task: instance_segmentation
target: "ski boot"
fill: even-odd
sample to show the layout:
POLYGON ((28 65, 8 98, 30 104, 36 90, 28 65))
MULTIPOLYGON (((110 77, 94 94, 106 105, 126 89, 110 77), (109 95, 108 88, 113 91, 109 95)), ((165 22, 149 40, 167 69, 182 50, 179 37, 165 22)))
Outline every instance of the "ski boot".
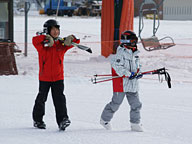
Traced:
POLYGON ((143 129, 141 124, 131 123, 131 130, 137 132, 143 132, 143 129))
POLYGON ((69 126, 71 122, 68 118, 64 118, 60 123, 59 126, 59 130, 64 131, 65 131, 66 127, 68 127, 69 126))
POLYGON ((40 122, 34 121, 34 125, 33 123, 34 127, 41 129, 46 129, 46 124, 42 121, 40 122))
POLYGON ((111 126, 110 122, 107 122, 102 119, 100 119, 100 124, 107 130, 111 130, 112 129, 111 126))

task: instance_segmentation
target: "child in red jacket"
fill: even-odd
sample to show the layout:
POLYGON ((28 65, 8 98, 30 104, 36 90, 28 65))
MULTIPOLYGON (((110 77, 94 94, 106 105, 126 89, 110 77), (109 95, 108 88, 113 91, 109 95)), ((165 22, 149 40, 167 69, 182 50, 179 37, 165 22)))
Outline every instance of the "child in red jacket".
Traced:
POLYGON ((58 126, 60 130, 65 130, 66 127, 70 125, 70 121, 67 113, 66 100, 64 93, 64 82, 63 84, 64 78, 64 74, 63 65, 64 55, 66 51, 73 47, 71 42, 78 43, 81 41, 78 39, 76 39, 76 37, 72 35, 67 36, 64 40, 65 41, 60 41, 59 37, 60 33, 60 26, 57 21, 51 19, 47 21, 46 21, 44 25, 44 33, 46 33, 46 35, 41 35, 33 37, 33 44, 36 49, 37 49, 39 58, 39 92, 36 98, 35 103, 33 110, 33 113, 34 127, 42 129, 43 129, 47 128, 43 120, 43 116, 45 115, 45 104, 48 94, 50 88, 51 90, 52 96, 56 114, 56 118, 58 126))

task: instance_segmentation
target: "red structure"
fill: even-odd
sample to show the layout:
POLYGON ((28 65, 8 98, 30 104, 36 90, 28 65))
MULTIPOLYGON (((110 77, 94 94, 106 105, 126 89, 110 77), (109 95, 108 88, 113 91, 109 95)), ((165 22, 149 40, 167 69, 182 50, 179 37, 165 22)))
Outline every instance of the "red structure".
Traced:
POLYGON ((0 75, 17 75, 18 73, 17 69, 16 64, 14 53, 15 52, 16 52, 14 48, 15 44, 16 43, 9 41, 11 40, 0 40, 0 75))
POLYGON ((101 25, 101 55, 108 57, 110 54, 114 54, 116 51, 117 46, 118 46, 121 33, 126 30, 133 30, 133 26, 134 10, 134 0, 113 0, 115 1, 109 0, 103 0, 102 3, 101 25))

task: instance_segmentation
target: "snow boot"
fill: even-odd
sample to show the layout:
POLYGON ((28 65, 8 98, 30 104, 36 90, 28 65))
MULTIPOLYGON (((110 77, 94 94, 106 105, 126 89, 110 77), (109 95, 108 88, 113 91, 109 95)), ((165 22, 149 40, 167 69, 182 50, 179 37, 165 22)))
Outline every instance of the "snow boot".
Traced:
POLYGON ((34 121, 34 127, 41 129, 46 129, 46 124, 42 121, 40 122, 34 121))
POLYGON ((102 119, 100 119, 100 124, 107 130, 111 130, 112 129, 111 126, 110 122, 107 122, 102 119))
POLYGON ((60 122, 59 126, 59 130, 64 131, 65 131, 66 127, 68 127, 69 126, 71 122, 68 118, 64 118, 63 121, 60 122))
POLYGON ((131 130, 137 132, 143 132, 143 129, 141 124, 131 123, 131 130))

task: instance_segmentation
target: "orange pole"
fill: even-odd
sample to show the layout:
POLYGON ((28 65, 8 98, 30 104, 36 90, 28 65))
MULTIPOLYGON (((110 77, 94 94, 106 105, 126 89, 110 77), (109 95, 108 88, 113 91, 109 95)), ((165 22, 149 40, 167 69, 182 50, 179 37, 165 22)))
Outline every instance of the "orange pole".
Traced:
POLYGON ((124 0, 122 9, 121 18, 120 26, 119 31, 119 40, 121 36, 121 34, 122 32, 126 30, 132 30, 133 32, 133 27, 134 11, 134 0, 124 0))
MULTIPOLYGON (((102 3, 101 23, 101 55, 107 57, 114 52, 113 46, 114 42, 114 0, 103 0, 102 3)), ((119 39, 122 32, 126 30, 133 30, 133 26, 134 10, 134 0, 123 0, 123 6, 121 12, 121 18, 119 30, 119 39)))
POLYGON ((113 52, 113 48, 114 32, 114 1, 112 0, 103 0, 102 2, 102 6, 101 23, 101 55, 105 56, 106 57, 113 52))

